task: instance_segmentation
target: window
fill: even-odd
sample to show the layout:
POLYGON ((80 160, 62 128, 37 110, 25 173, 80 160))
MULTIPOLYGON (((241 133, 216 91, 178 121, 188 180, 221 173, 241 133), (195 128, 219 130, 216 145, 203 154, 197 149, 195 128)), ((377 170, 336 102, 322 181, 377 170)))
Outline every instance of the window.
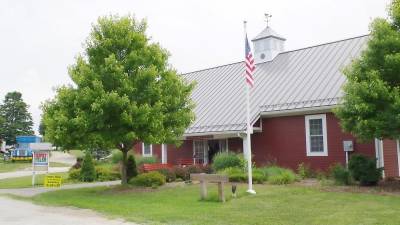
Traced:
POLYGON ((306 140, 307 156, 328 156, 327 139, 326 118, 326 114, 321 114, 319 115, 315 115, 305 116, 306 136, 306 140))
POLYGON ((151 144, 147 144, 143 143, 142 146, 142 155, 145 156, 152 156, 152 146, 151 144))

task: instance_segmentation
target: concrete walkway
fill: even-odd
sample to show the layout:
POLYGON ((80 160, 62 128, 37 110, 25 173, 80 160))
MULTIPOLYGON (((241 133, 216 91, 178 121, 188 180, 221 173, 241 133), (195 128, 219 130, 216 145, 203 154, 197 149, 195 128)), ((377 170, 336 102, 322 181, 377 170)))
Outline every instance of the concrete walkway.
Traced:
POLYGON ((0 197, 0 224, 9 225, 73 225, 77 224, 82 225, 136 225, 133 223, 129 223, 119 219, 109 219, 93 211, 85 209, 80 209, 68 207, 51 207, 36 205, 29 202, 15 200, 3 197, 0 197))
POLYGON ((70 184, 62 185, 61 188, 48 188, 42 187, 28 188, 8 189, 0 189, 0 194, 11 194, 26 197, 32 197, 32 196, 46 192, 69 189, 85 188, 89 187, 110 186, 122 184, 120 180, 116 181, 98 182, 88 183, 70 184))

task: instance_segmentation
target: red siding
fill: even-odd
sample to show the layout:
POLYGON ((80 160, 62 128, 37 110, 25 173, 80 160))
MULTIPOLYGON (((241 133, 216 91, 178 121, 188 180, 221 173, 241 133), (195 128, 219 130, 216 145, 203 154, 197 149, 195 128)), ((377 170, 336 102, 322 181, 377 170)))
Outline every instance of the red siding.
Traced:
MULTIPOLYGON (((333 164, 339 162, 345 164, 345 153, 343 150, 343 140, 353 140, 355 152, 367 155, 371 157, 375 157, 375 148, 374 143, 360 143, 350 134, 342 132, 337 118, 331 113, 327 113, 327 128, 328 156, 306 156, 305 115, 271 118, 264 118, 262 122, 263 126, 263 132, 252 134, 252 149, 255 161, 257 165, 264 165, 270 162, 275 162, 282 166, 297 169, 298 165, 303 162, 308 163, 314 170, 327 170, 333 164)), ((178 159, 185 158, 193 158, 193 140, 185 140, 182 145, 178 148, 172 145, 168 145, 167 159, 168 163, 176 164, 178 159)), ((236 152, 242 152, 243 146, 242 138, 230 138, 228 141, 229 150, 236 152)), ((153 145, 153 154, 156 154, 161 160, 161 150, 160 145, 153 145)), ((141 145, 135 148, 137 153, 141 154, 141 145)))
POLYGON ((350 134, 342 133, 338 119, 331 113, 327 113, 327 128, 328 156, 306 156, 305 115, 270 118, 263 119, 263 132, 259 133, 255 133, 252 137, 252 152, 255 156, 254 159, 257 165, 263 165, 269 162, 276 162, 282 166, 296 169, 299 163, 304 162, 309 165, 314 169, 327 170, 333 164, 337 162, 345 164, 345 154, 343 150, 343 140, 353 140, 355 152, 365 154, 375 158, 375 150, 374 143, 368 143, 364 144, 360 143, 350 134))
MULTIPOLYGON (((161 163, 161 145, 157 144, 153 144, 152 147, 152 153, 154 157, 156 157, 161 163)), ((141 143, 134 145, 134 150, 135 154, 142 155, 142 145, 143 147, 142 143, 141 143)))
POLYGON ((385 139, 387 140, 383 140, 383 150, 384 166, 385 176, 388 177, 395 177, 399 176, 398 160, 397 155, 397 144, 395 140, 391 140, 385 139))

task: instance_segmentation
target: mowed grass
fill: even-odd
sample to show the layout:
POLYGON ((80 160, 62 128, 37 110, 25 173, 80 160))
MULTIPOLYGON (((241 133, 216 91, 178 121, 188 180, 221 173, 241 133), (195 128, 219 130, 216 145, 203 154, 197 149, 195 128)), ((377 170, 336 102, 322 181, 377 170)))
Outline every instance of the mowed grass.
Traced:
POLYGON ((19 170, 23 170, 32 166, 32 163, 28 162, 6 162, 2 161, 1 163, 0 161, 0 173, 7 172, 11 172, 19 170))
MULTIPOLYGON (((19 188, 25 188, 32 187, 32 176, 24 176, 22 177, 0 179, 0 189, 19 188)), ((35 176, 35 186, 43 186, 46 174, 40 174, 35 176)), ((50 173, 47 175, 60 175, 62 178, 62 183, 70 183, 73 181, 68 180, 68 173, 64 172, 65 173, 50 173)))
POLYGON ((69 190, 63 190, 41 194, 32 198, 35 203, 62 206, 72 206, 91 209, 113 217, 121 217, 132 222, 155 224, 213 224, 302 224, 306 225, 317 224, 397 224, 400 220, 400 196, 385 196, 368 194, 352 193, 325 192, 312 187, 256 185, 257 196, 245 194, 246 186, 242 185, 238 187, 239 195, 236 199, 231 199, 229 187, 225 190, 229 200, 224 203, 217 202, 217 191, 215 185, 209 185, 209 199, 205 201, 199 200, 199 185, 189 185, 184 187, 164 188, 148 191, 138 190, 134 191, 120 190, 121 188, 108 188, 104 187, 69 190))
POLYGON ((82 150, 69 150, 68 153, 76 157, 77 158, 83 158, 85 154, 82 150))

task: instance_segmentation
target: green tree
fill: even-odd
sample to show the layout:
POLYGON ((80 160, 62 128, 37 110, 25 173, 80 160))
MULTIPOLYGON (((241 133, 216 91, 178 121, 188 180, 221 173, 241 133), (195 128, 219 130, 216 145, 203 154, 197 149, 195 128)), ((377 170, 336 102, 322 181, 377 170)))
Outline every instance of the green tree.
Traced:
POLYGON ((28 110, 28 105, 23 101, 21 93, 14 91, 6 94, 3 104, 0 107, 0 117, 2 117, 3 122, 0 122, 0 136, 5 140, 8 145, 15 144, 16 142, 16 136, 21 135, 32 135, 33 133, 32 128, 33 124, 31 115, 28 110))
POLYGON ((345 94, 342 100, 342 104, 334 111, 339 119, 344 130, 352 133, 362 140, 371 140, 375 138, 391 138, 395 139, 400 137, 400 53, 400 0, 394 0, 388 8, 389 15, 389 19, 376 18, 370 25, 370 34, 366 49, 362 52, 361 56, 345 69, 344 73, 348 79, 344 89, 345 94))
POLYGON ((86 153, 82 163, 82 165, 80 173, 80 178, 85 182, 93 182, 96 178, 96 172, 92 157, 90 151, 86 151, 86 153))
POLYGON ((93 27, 89 37, 86 42, 84 54, 78 56, 74 65, 69 68, 70 76, 75 85, 71 86, 64 86, 58 89, 56 97, 43 105, 44 117, 44 122, 46 129, 46 137, 56 145, 65 149, 90 147, 90 149, 103 148, 116 148, 123 152, 121 175, 123 184, 127 184, 127 175, 126 168, 128 151, 141 141, 148 143, 163 143, 180 144, 179 140, 194 118, 193 107, 190 96, 193 85, 184 81, 168 63, 168 52, 155 43, 151 43, 145 33, 146 25, 145 21, 138 21, 131 17, 108 16, 99 18, 97 23, 93 27))
POLYGON ((138 174, 135 158, 133 155, 129 155, 127 162, 127 177, 128 181, 132 178, 137 176, 138 174))

